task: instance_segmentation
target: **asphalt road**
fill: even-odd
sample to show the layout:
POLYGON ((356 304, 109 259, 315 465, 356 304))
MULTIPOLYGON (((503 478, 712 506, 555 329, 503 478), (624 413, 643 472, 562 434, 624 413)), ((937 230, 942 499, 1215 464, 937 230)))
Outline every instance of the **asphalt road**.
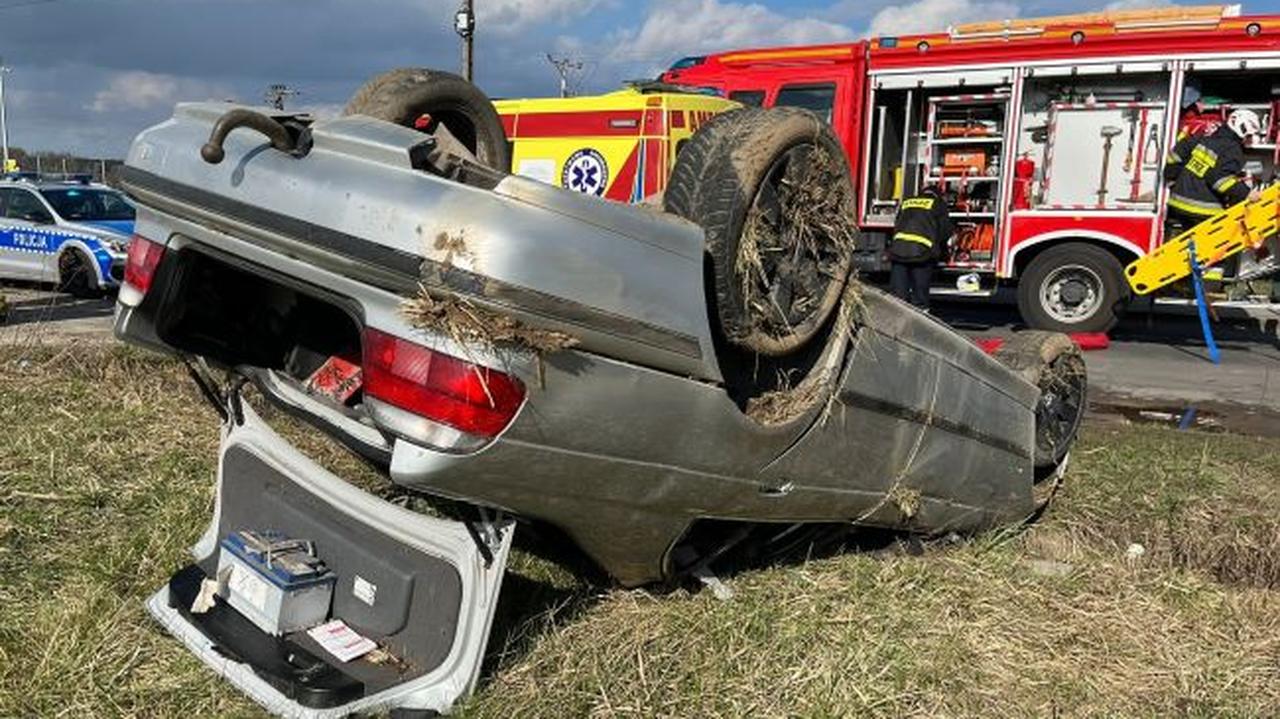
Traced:
POLYGON ((34 285, 0 284, 0 291, 8 301, 9 307, 8 319, 0 327, 0 346, 63 346, 73 343, 90 343, 99 344, 112 342, 111 325, 114 306, 114 295, 97 299, 78 299, 34 285))
MULTIPOLYGON (((1091 404, 1101 411, 1119 411, 1131 416, 1130 410, 1143 409, 1150 416, 1183 414, 1192 406, 1203 416, 1231 428, 1265 434, 1280 434, 1280 338, 1277 320, 1222 319, 1212 326, 1221 354, 1221 364, 1212 364, 1198 321, 1193 317, 1143 313, 1130 315, 1110 334, 1111 343, 1108 349, 1084 353, 1089 372, 1091 404)), ((1006 336, 1023 328, 1014 306, 954 302, 937 306, 934 314, 973 338, 1006 336)))
MULTIPOLYGON (((1221 365, 1211 364, 1197 323, 1193 318, 1145 314, 1128 317, 1113 333, 1110 348, 1086 353, 1093 404, 1181 413, 1192 404, 1206 414, 1244 414, 1251 423, 1257 414, 1276 414, 1274 425, 1280 429, 1280 322, 1272 320, 1267 328, 1257 321, 1225 320, 1214 326, 1222 353, 1221 365)), ((10 304, 9 320, 0 328, 0 345, 58 345, 112 342, 111 327, 114 298, 79 300, 34 285, 0 285, 10 304)), ((1007 304, 948 302, 934 305, 937 316, 973 338, 1005 336, 1022 329, 1015 308, 1007 304)))

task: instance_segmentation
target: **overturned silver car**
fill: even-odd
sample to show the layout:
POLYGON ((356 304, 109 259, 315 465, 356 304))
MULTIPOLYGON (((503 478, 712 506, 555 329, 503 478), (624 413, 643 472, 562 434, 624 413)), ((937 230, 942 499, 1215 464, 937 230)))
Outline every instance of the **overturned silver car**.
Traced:
POLYGON ((1079 355, 1063 336, 1023 332, 994 359, 937 321, 849 278, 848 242, 837 217, 850 180, 836 141, 817 118, 801 111, 746 110, 717 118, 682 153, 662 210, 603 202, 503 172, 505 147, 480 93, 450 75, 399 70, 363 89, 350 115, 331 121, 224 104, 187 104, 134 141, 121 180, 140 208, 115 324, 120 339, 182 356, 224 418, 217 511, 189 566, 151 600, 151 611, 192 650, 267 707, 282 714, 335 714, 394 707, 444 711, 475 682, 513 533, 520 522, 551 524, 622 585, 670 582, 700 571, 738 545, 775 546, 809 525, 865 525, 931 534, 970 531, 1022 520, 1034 511, 1037 482, 1062 468, 1084 412, 1085 377, 1079 355), (220 543, 244 530, 307 539, 332 579, 330 616, 379 647, 384 660, 338 661, 305 630, 272 635, 224 602, 230 580, 219 568, 220 543), (425 517, 378 499, 329 474, 276 434, 238 396, 246 383, 383 469, 391 482, 471 508, 459 521, 425 517))

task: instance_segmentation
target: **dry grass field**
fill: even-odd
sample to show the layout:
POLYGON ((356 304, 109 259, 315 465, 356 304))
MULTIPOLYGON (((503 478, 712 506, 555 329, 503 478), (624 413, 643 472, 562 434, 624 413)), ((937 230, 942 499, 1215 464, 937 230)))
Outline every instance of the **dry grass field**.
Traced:
MULTIPOLYGON (((724 579, 735 595, 721 602, 710 593, 623 591, 595 584, 524 549, 514 555, 479 690, 459 711, 465 717, 663 716, 720 717, 1274 716, 1280 699, 1280 441, 1102 423, 1088 427, 1064 486, 1048 513, 1034 526, 955 541, 890 543, 879 550, 830 553, 781 566, 746 569, 724 579)), ((214 677, 149 621, 141 602, 184 561, 211 508, 218 424, 175 363, 126 349, 70 346, 59 350, 0 349, 0 716, 257 716, 257 708, 214 677)), ((388 494, 395 491, 323 442, 314 449, 358 481, 388 494)))

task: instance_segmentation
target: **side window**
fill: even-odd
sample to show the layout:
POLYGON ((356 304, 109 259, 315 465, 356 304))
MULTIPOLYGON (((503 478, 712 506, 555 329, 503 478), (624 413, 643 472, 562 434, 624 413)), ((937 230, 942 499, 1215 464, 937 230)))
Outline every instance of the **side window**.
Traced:
POLYGON ((737 90, 729 93, 728 97, 729 99, 751 107, 760 107, 764 105, 765 93, 763 90, 737 90))
POLYGON ((781 88, 774 103, 777 107, 790 106, 811 110, 830 123, 835 100, 836 88, 834 82, 824 84, 788 85, 781 88))
POLYGON ((4 189, 0 189, 0 218, 4 218, 7 217, 7 209, 9 202, 9 197, 14 191, 6 188, 4 189))
POLYGON ((112 219, 119 218, 133 218, 135 215, 135 210, 123 197, 109 193, 104 192, 99 195, 103 205, 104 216, 112 219))
POLYGON ((10 189, 5 206, 5 217, 12 219, 18 219, 41 223, 52 222, 53 218, 45 207, 35 195, 25 190, 10 189))

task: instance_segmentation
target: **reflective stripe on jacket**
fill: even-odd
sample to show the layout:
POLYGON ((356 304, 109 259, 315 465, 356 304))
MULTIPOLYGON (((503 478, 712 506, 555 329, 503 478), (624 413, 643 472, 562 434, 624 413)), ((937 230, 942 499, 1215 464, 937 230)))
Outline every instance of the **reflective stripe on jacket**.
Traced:
POLYGON ((1168 154, 1164 174, 1166 181, 1173 182, 1169 203, 1171 207, 1189 215, 1208 217, 1247 198, 1250 190, 1239 178, 1244 162, 1243 146, 1236 134, 1224 125, 1209 136, 1193 136, 1182 138, 1168 154))
POLYGON ((903 200, 900 204, 889 249, 890 258, 899 262, 927 262, 940 260, 945 254, 947 243, 954 231, 946 202, 938 196, 927 193, 903 200))

